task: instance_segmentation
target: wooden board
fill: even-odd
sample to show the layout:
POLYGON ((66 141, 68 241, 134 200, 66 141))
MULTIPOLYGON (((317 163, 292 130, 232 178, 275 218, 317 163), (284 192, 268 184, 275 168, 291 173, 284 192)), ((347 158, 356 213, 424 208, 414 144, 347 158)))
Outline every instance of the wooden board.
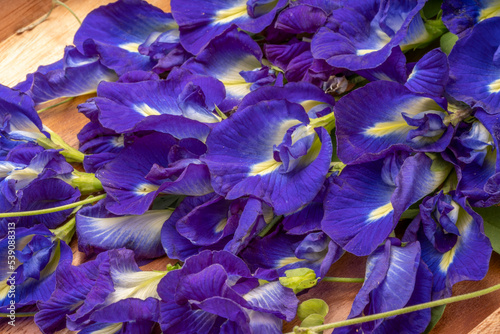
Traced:
MULTIPOLYGON (((62 57, 65 46, 72 43, 73 36, 79 26, 75 18, 62 7, 57 7, 53 12, 51 18, 33 30, 20 35, 12 35, 7 38, 2 38, 2 32, 14 30, 29 23, 18 24, 10 23, 6 27, 5 20, 0 25, 0 83, 8 86, 12 86, 25 78, 26 73, 35 71, 39 65, 49 64, 58 60, 62 57), (16 27, 8 30, 10 24, 16 27)), ((500 333, 500 291, 485 296, 447 306, 441 321, 432 332, 445 334, 480 333, 500 333)), ((301 301, 311 298, 324 298, 330 306, 330 312, 326 318, 327 322, 344 320, 349 313, 352 302, 361 285, 352 283, 336 283, 322 282, 317 286, 299 297, 301 301)), ((86 100, 88 96, 78 98, 62 106, 50 110, 41 114, 44 124, 62 136, 64 140, 74 147, 78 147, 76 135, 88 120, 77 112, 76 106, 86 100)), ((38 8, 51 8, 45 4, 51 0, 0 0, 0 17, 4 17, 8 8, 9 22, 19 22, 9 16, 29 17, 33 20, 43 15, 44 11, 38 8), (38 16, 26 16, 37 8, 38 16), (14 2, 19 8, 13 10, 9 6, 14 2), (10 4, 6 8, 3 4, 10 4)), ((474 291, 500 283, 500 255, 493 254, 490 269, 485 279, 480 282, 463 282, 454 285, 454 295, 474 291)), ((351 255, 346 255, 333 265, 328 276, 364 277, 365 258, 357 258, 351 255)), ((0 322, 0 333, 28 333, 40 333, 32 318, 18 319, 15 328, 8 326, 4 320, 0 322)), ((107 0, 69 0, 65 2, 82 18, 93 8, 111 2, 107 0)), ((163 270, 167 264, 176 262, 163 257, 141 268, 148 270, 163 270)), ((76 241, 71 244, 74 254, 74 265, 85 262, 85 256, 77 250, 76 241)), ((148 1, 166 11, 170 8, 168 1, 150 0, 148 1)), ((299 322, 295 321, 285 326, 285 331, 290 331, 299 322)), ((65 330, 60 333, 71 333, 65 330)))

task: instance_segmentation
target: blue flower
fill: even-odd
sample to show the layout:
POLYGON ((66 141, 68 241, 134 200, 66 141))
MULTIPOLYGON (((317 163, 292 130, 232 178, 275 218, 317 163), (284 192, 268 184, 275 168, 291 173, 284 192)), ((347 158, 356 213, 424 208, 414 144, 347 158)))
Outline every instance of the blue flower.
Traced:
POLYGON ((162 331, 182 334, 193 333, 224 333, 228 332, 253 333, 282 333, 282 319, 289 321, 295 317, 298 301, 292 290, 284 287, 277 281, 264 284, 260 286, 257 278, 252 276, 246 264, 239 258, 225 251, 218 252, 204 251, 198 255, 188 258, 181 269, 169 272, 158 286, 158 292, 162 300, 160 307, 160 322, 162 331))

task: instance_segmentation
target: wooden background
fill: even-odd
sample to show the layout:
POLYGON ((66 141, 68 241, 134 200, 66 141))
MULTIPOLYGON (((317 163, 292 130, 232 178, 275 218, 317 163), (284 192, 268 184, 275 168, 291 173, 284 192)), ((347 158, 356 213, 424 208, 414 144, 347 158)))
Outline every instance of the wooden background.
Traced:
MULTIPOLYGON (((15 31, 42 17, 51 7, 51 0, 0 0, 0 83, 7 86, 12 86, 24 79, 26 74, 35 71, 38 66, 52 63, 62 58, 64 46, 72 44, 72 39, 79 25, 73 16, 65 9, 59 6, 54 9, 50 18, 32 30, 16 36, 15 31)), ((443 317, 432 333, 452 334, 471 333, 500 333, 500 291, 470 300, 449 305, 446 308, 443 317)), ((324 298, 330 306, 330 312, 326 318, 326 322, 340 321, 347 317, 353 300, 361 285, 352 283, 337 283, 321 282, 318 286, 312 289, 306 294, 300 296, 301 300, 312 298, 324 298)), ((41 114, 44 124, 62 136, 64 140, 74 147, 78 147, 76 135, 86 122, 86 118, 77 112, 76 106, 86 100, 89 96, 78 98, 62 106, 50 110, 41 114)), ((478 290, 500 283, 500 255, 494 253, 491 260, 490 269, 485 279, 479 282, 464 282, 456 284, 453 289, 454 295, 478 290)), ((333 265, 328 276, 363 277, 365 259, 347 255, 333 265)), ((5 320, 0 320, 0 332, 5 334, 40 333, 32 318, 16 318, 16 327, 8 326, 5 320)), ((64 2, 82 19, 94 8, 112 2, 107 0, 68 0, 64 2)), ((140 268, 147 270, 161 270, 169 263, 176 262, 163 257, 140 268)), ((76 241, 71 244, 74 254, 74 264, 85 262, 85 256, 77 250, 76 241)), ((165 11, 169 11, 169 0, 149 0, 149 2, 165 11)), ((298 322, 285 325, 285 330, 291 330, 298 322)), ((70 331, 64 330, 59 333, 70 333, 70 331)))

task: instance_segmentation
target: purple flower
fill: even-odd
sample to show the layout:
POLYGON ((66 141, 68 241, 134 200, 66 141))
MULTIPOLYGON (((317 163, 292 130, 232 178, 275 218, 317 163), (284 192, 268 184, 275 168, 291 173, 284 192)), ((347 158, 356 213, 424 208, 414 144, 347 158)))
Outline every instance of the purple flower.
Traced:
POLYGON ((332 152, 332 146, 329 134, 324 127, 315 128, 301 105, 283 100, 264 100, 241 110, 219 124, 213 129, 207 140, 208 152, 202 160, 208 164, 214 190, 228 199, 234 199, 244 196, 254 196, 271 205, 277 214, 291 213, 313 200, 321 188, 329 169, 332 152))
POLYGON ((284 287, 277 281, 259 285, 258 279, 252 275, 244 262, 239 258, 228 252, 223 251, 219 252, 204 251, 198 255, 188 258, 181 269, 169 272, 158 286, 158 292, 161 298, 160 309, 160 323, 163 331, 182 334, 193 333, 224 333, 228 332, 251 333, 282 333, 282 319, 289 321, 295 317, 298 301, 292 290, 284 287))
POLYGON ((166 13, 142 0, 121 0, 114 3, 99 7, 87 15, 74 38, 74 44, 81 53, 88 55, 98 54, 103 65, 113 70, 120 75, 132 70, 151 70, 156 63, 157 53, 166 53, 177 45, 179 32, 171 14, 166 13))
POLYGON ((115 72, 102 64, 99 54, 91 54, 85 55, 72 46, 68 46, 65 50, 64 56, 62 60, 51 65, 39 67, 35 73, 28 75, 27 80, 15 86, 14 89, 19 89, 32 97, 36 104, 62 97, 68 97, 79 96, 95 92, 100 81, 116 81, 118 78, 115 72))
POLYGON ((453 166, 436 156, 432 159, 421 152, 411 157, 404 153, 396 153, 387 156, 383 159, 367 163, 346 166, 338 176, 334 178, 325 200, 325 215, 322 222, 323 231, 346 250, 359 256, 368 255, 374 251, 378 245, 388 237, 398 222, 403 212, 420 199, 432 192, 445 181, 453 166))
POLYGON ((90 333, 99 330, 115 333, 121 329, 125 332, 138 333, 149 333, 159 316, 159 297, 156 290, 159 282, 165 276, 167 272, 149 271, 141 271, 134 260, 134 254, 131 250, 118 249, 99 254, 95 260, 87 262, 79 266, 72 266, 70 261, 65 261, 58 267, 56 275, 56 289, 50 299, 39 304, 40 311, 35 315, 35 321, 44 333, 52 333, 65 327, 72 330, 90 333))
MULTIPOLYGON (((368 315, 390 311, 413 305, 431 301, 432 274, 420 258, 421 250, 418 242, 410 243, 402 247, 400 241, 396 239, 389 239, 368 257, 365 278, 365 282, 354 300, 349 319, 364 315, 368 315)), ((409 333, 416 334, 424 331, 431 318, 430 308, 390 318, 381 319, 356 325, 348 326, 336 329, 333 333, 409 333)))
POLYGON ((455 283, 465 280, 480 280, 485 276, 488 269, 492 249, 489 239, 484 235, 483 220, 467 203, 465 198, 456 194, 446 195, 440 194, 435 197, 425 200, 420 206, 421 213, 413 221, 406 232, 403 241, 419 241, 422 247, 422 259, 428 266, 434 276, 432 292, 433 299, 451 297, 452 287, 455 283))
POLYGON ((399 45, 405 50, 411 48, 428 35, 422 19, 418 13, 426 2, 422 0, 402 1, 391 1, 383 0, 379 1, 364 0, 360 1, 348 1, 345 6, 332 12, 325 26, 320 28, 313 38, 311 46, 312 53, 315 58, 324 59, 332 66, 354 70, 360 70, 374 68, 382 64, 390 55, 393 48, 399 45))
POLYGON ((490 114, 500 114, 500 52, 498 51, 500 46, 500 18, 496 17, 484 21, 476 25, 468 36, 463 38, 459 39, 453 48, 449 56, 450 70, 450 80, 446 88, 448 93, 457 100, 465 102, 472 107, 480 107, 490 114))
POLYGON ((274 1, 266 0, 219 0, 215 1, 207 0, 198 0, 187 2, 180 0, 173 0, 171 4, 173 16, 179 25, 180 35, 180 41, 183 47, 188 51, 196 55, 206 47, 212 39, 222 34, 229 29, 234 26, 253 33, 258 33, 271 24, 277 12, 286 5, 287 1, 283 0, 274 1))
POLYGON ((53 233, 44 226, 40 224, 28 229, 16 226, 15 222, 7 224, 8 234, 0 240, 0 258, 1 262, 0 269, 0 312, 5 313, 9 312, 8 308, 14 301, 16 309, 29 305, 33 305, 40 301, 45 301, 49 299, 56 286, 55 271, 59 264, 72 258, 72 252, 69 246, 63 241, 55 237, 53 233), (15 227, 15 234, 12 233, 15 227), (10 245, 14 245, 13 249, 10 245))

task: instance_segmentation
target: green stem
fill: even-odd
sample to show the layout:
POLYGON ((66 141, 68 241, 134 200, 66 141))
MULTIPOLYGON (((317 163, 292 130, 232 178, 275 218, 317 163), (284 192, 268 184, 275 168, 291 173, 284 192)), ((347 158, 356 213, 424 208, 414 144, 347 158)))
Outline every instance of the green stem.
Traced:
POLYGON ((40 19, 40 20, 22 28, 16 31, 16 34, 21 34, 25 32, 26 31, 34 29, 36 27, 48 19, 52 12, 55 7, 55 4, 52 5, 52 6, 45 16, 40 19))
POLYGON ((87 173, 74 170, 70 179, 65 179, 66 182, 72 186, 79 189, 82 195, 89 194, 99 192, 103 190, 102 184, 100 180, 95 177, 95 174, 91 173, 87 173))
POLYGON ((57 0, 53 0, 53 2, 54 4, 62 6, 68 10, 76 19, 79 23, 81 26, 82 22, 69 6, 68 6, 62 2, 57 0))
POLYGON ((409 313, 420 310, 457 302, 481 296, 488 294, 495 291, 500 290, 500 283, 491 287, 470 293, 447 298, 430 302, 415 305, 399 309, 392 311, 375 314, 328 324, 306 328, 296 326, 292 332, 286 334, 291 334, 316 332, 320 332, 329 329, 353 325, 384 318, 409 313))
POLYGON ((36 112, 39 114, 45 111, 53 108, 66 103, 74 99, 74 97, 71 97, 55 104, 39 110, 36 112))
POLYGON ((78 206, 95 202, 105 198, 107 194, 103 194, 97 196, 66 205, 47 209, 28 211, 20 212, 16 212, 0 213, 0 218, 13 217, 32 216, 42 214, 46 214, 65 210, 74 208, 78 206))
POLYGON ((272 221, 268 224, 267 225, 259 234, 260 237, 264 237, 278 222, 283 216, 275 216, 272 221))
POLYGON ((335 126, 335 115, 332 111, 331 113, 319 118, 311 119, 310 120, 310 126, 315 128, 319 127, 323 127, 329 132, 331 132, 335 126))
POLYGON ((54 235, 55 238, 63 241, 67 244, 69 245, 76 231, 76 219, 77 218, 73 217, 68 222, 61 226, 55 229, 50 229, 50 230, 54 235))
POLYGON ((353 278, 335 277, 323 277, 320 281, 333 282, 354 283, 362 283, 364 282, 364 278, 353 278))
POLYGON ((215 109, 218 115, 221 119, 221 121, 227 119, 227 116, 219 109, 217 105, 215 105, 215 109))
MULTIPOLYGON (((26 312, 24 313, 16 313, 15 315, 16 319, 18 317, 33 317, 38 312, 26 312)), ((10 314, 6 313, 0 313, 0 318, 6 318, 10 316, 10 314)))
POLYGON ((47 149, 64 149, 60 153, 65 157, 68 162, 75 162, 82 163, 84 159, 85 155, 81 152, 67 144, 60 136, 45 126, 44 125, 44 130, 50 134, 51 138, 40 138, 37 140, 38 144, 47 149))

